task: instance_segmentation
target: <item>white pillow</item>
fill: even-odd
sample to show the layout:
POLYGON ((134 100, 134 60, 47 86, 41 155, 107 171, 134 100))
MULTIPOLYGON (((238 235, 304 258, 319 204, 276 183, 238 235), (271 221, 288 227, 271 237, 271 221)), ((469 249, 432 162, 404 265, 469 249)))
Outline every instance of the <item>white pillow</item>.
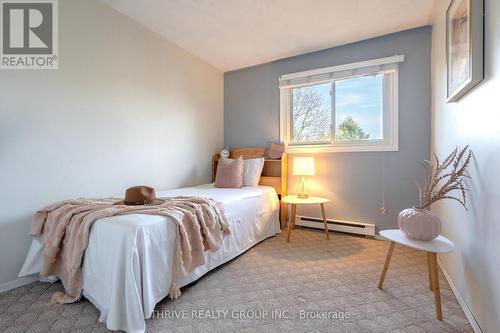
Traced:
POLYGON ((257 158, 255 159, 250 159, 244 160, 243 186, 258 186, 261 174, 263 169, 264 163, 264 158, 257 158))
MULTIPOLYGON (((243 187, 250 186, 248 187, 258 186, 261 174, 263 169, 264 163, 264 158, 257 158, 253 159, 248 159, 244 160, 243 177, 243 187)), ((228 158, 227 161, 234 161, 228 158)))

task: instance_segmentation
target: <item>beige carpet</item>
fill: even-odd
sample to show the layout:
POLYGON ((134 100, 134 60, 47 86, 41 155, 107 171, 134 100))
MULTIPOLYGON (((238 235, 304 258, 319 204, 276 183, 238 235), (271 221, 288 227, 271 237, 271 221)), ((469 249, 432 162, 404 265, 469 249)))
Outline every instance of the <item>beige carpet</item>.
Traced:
MULTIPOLYGON (((284 234, 268 239, 234 260, 202 278, 198 283, 184 289, 181 298, 174 302, 166 300, 157 305, 156 317, 147 321, 148 332, 343 332, 472 332, 467 320, 444 277, 440 275, 444 321, 434 320, 434 306, 432 293, 428 289, 425 254, 402 247, 396 247, 383 291, 376 288, 388 246, 386 242, 334 233, 328 242, 323 233, 311 230, 297 229, 293 231, 291 243, 286 243, 284 234), (212 315, 209 319, 193 318, 194 312, 198 317, 212 315), (240 318, 244 316, 261 316, 257 319, 240 318), (182 318, 176 319, 165 319, 176 314, 182 318), (309 310, 307 314, 316 318, 300 318, 309 310)), ((59 283, 52 285, 34 283, 0 295, 0 332, 97 332, 106 330, 105 326, 98 322, 98 312, 92 304, 85 300, 75 304, 48 306, 48 301, 53 292, 62 289, 59 283)))

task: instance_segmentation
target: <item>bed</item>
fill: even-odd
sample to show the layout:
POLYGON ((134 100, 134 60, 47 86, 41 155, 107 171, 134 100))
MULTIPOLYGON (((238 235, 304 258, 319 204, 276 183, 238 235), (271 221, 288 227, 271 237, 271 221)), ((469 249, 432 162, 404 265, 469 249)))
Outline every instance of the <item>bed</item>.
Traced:
MULTIPOLYGON (((83 295, 101 311, 100 321, 105 322, 108 329, 116 330, 120 329, 130 332, 144 332, 146 327, 145 320, 151 317, 156 304, 167 296, 172 280, 172 270, 175 248, 176 227, 174 223, 168 223, 167 218, 160 216, 133 214, 117 216, 97 220, 92 227, 82 266, 83 288, 83 295)), ((181 282, 181 287, 193 282, 211 270, 241 254, 259 242, 280 232, 279 214, 280 204, 276 186, 245 187, 241 189, 226 189, 216 188, 212 183, 198 186, 157 192, 157 197, 171 197, 184 195, 208 197, 222 203, 229 221, 231 234, 224 238, 223 246, 215 252, 205 251, 206 263, 193 271, 181 282)), ((19 276, 25 276, 40 273, 42 245, 34 239, 19 276)), ((254 156, 243 150, 243 157, 254 156)))

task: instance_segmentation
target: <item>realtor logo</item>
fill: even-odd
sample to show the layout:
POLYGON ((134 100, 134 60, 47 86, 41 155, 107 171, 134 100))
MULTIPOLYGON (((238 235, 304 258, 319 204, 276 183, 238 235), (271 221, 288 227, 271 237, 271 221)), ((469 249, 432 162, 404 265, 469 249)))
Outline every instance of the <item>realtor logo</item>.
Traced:
POLYGON ((14 1, 9 1, 5 0, 0 2, 1 13, 0 16, 1 20, 0 65, 0 69, 58 69, 58 21, 57 0, 14 1))

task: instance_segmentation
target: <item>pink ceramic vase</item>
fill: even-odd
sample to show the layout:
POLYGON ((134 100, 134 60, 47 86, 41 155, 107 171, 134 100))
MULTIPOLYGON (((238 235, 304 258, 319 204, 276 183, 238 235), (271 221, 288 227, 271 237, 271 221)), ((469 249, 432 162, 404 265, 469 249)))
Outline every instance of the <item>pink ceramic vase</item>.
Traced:
POLYGON ((441 232, 441 221, 435 214, 428 210, 413 207, 401 211, 398 216, 398 225, 401 231, 407 235, 410 238, 423 241, 428 241, 436 238, 441 232))

